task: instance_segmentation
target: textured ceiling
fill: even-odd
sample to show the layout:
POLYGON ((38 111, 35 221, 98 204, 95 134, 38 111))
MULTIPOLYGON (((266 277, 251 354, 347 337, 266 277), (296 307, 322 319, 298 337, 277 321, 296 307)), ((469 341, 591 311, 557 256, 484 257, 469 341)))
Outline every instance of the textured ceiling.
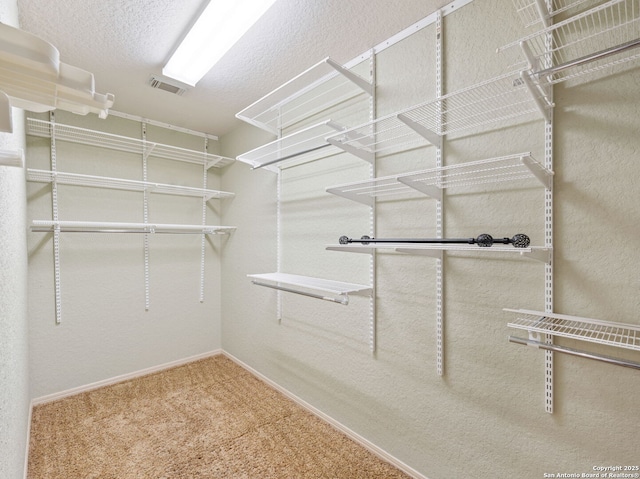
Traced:
POLYGON ((207 0, 18 0, 21 28, 42 37, 58 48, 63 62, 88 70, 94 74, 98 93, 115 93, 114 110, 221 136, 240 124, 234 116, 237 112, 328 55, 340 63, 345 63, 448 3, 448 0, 277 0, 262 18, 208 74, 194 88, 179 96, 147 86, 150 74, 160 74, 164 64, 207 0))

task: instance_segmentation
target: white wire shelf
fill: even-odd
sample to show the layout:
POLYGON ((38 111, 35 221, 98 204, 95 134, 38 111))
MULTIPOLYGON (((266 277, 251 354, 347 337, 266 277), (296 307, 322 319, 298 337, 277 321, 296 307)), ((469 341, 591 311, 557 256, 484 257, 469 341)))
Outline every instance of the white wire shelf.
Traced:
POLYGON ((516 313, 519 318, 507 324, 510 327, 530 332, 575 339, 584 341, 640 351, 640 325, 635 325, 592 319, 560 314, 520 309, 504 309, 504 311, 516 313))
POLYGON ((326 250, 347 252, 368 254, 372 254, 381 249, 388 249, 398 253, 428 256, 436 258, 441 258, 443 252, 447 251, 454 252, 468 252, 484 254, 496 254, 500 253, 515 254, 538 261, 546 263, 550 262, 551 252, 551 248, 530 246, 525 248, 517 248, 510 246, 502 246, 480 247, 475 245, 441 244, 417 244, 389 243, 379 244, 371 243, 367 245, 356 244, 342 245, 327 245, 326 250))
POLYGON ((640 2, 636 0, 609 0, 603 4, 532 34, 498 49, 499 52, 514 56, 509 62, 515 62, 532 71, 533 77, 550 84, 555 84, 602 70, 618 64, 630 62, 640 58, 640 2), (550 48, 547 39, 550 37, 554 38, 550 48))
POLYGON ((544 167, 534 159, 529 152, 464 163, 440 168, 435 168, 383 177, 335 186, 326 189, 327 192, 367 205, 374 206, 376 197, 381 200, 419 193, 441 200, 443 188, 459 187, 506 182, 524 179, 535 178, 546 188, 551 188, 552 184, 553 173, 544 167))
POLYGON ((330 58, 326 58, 316 64, 238 113, 236 117, 248 123, 277 135, 282 130, 290 127, 303 119, 325 110, 364 93, 371 95, 373 91, 372 84, 358 75, 343 67, 330 58))
POLYGON ((0 166, 8 166, 20 168, 24 168, 24 152, 22 149, 8 150, 4 149, 0 149, 0 166))
POLYGON ((303 162, 321 158, 341 151, 331 146, 326 140, 327 136, 345 128, 330 119, 273 141, 238 156, 238 160, 251 165, 253 169, 264 168, 274 172, 286 165, 291 165, 292 161, 287 162, 287 160, 295 160, 295 162, 303 162))
POLYGON ((146 157, 154 157, 203 165, 209 168, 214 167, 221 168, 235 161, 230 158, 189 149, 118 135, 62 124, 31 118, 27 118, 27 134, 38 137, 51 138, 52 132, 55 131, 55 139, 59 140, 142 155, 146 157))
POLYGON ((252 283, 258 285, 315 298, 339 303, 344 305, 348 304, 350 294, 354 295, 369 296, 372 294, 372 286, 342 282, 318 278, 284 273, 267 273, 265 274, 249 274, 248 277, 252 279, 252 283))
POLYGON ((58 184, 93 187, 133 191, 147 191, 151 193, 204 198, 207 200, 214 199, 222 199, 235 197, 234 193, 215 190, 159 183, 107 177, 33 169, 27 169, 27 180, 33 182, 50 183, 54 181, 58 184))
POLYGON ((327 138, 329 142, 353 154, 367 159, 375 153, 394 153, 431 144, 439 146, 443 136, 454 133, 467 132, 504 121, 532 115, 547 117, 549 111, 553 106, 545 90, 523 73, 518 71, 505 74, 427 102, 356 127, 344 130, 327 138))
POLYGON ((175 224, 112 222, 69 221, 32 220, 31 231, 36 232, 53 232, 58 231, 62 232, 93 233, 138 233, 161 234, 207 234, 211 235, 224 234, 228 234, 237 228, 230 226, 199 225, 175 224))
POLYGON ((542 22, 545 27, 549 25, 550 19, 556 15, 587 2, 596 4, 597 0, 551 0, 551 9, 547 9, 546 0, 513 0, 514 6, 525 27, 533 26, 538 23, 542 22))

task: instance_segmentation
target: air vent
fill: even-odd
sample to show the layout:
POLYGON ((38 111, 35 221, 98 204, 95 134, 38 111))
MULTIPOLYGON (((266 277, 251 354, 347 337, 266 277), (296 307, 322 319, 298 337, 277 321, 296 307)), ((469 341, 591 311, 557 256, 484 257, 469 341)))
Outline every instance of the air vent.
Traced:
POLYGON ((170 80, 170 79, 156 75, 151 75, 149 79, 148 84, 153 88, 163 90, 176 95, 181 95, 187 90, 186 86, 178 82, 170 80))

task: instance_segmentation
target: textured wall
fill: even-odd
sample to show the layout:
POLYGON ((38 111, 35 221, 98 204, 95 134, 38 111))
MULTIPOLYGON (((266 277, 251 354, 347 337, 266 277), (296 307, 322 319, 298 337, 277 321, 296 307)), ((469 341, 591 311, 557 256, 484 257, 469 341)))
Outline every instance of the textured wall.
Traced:
MULTIPOLYGON (((61 234, 60 249, 62 303, 62 324, 56 326, 52 234, 29 232, 29 310, 31 333, 30 337, 33 397, 39 397, 218 349, 220 345, 220 280, 219 261, 226 239, 211 237, 206 246, 205 289, 204 303, 199 303, 201 235, 150 235, 150 310, 145 310, 143 236, 136 234, 61 234)), ((143 222, 143 198, 141 192, 134 192, 62 185, 58 187, 59 220, 143 222)), ((57 141, 57 167, 59 171, 129 179, 142 180, 142 158, 138 155, 57 141)), ((202 202, 196 198, 154 194, 149 199, 149 222, 199 224, 202 220, 202 202)), ((151 157, 148 162, 148 180, 202 188, 202 166, 151 157)), ((141 137, 141 123, 111 116, 105 120, 56 112, 56 122, 137 138, 141 137)), ((51 219, 51 184, 29 182, 27 186, 29 202, 28 219, 51 219)), ((204 149, 204 139, 148 125, 147 140, 198 150, 204 149)), ((28 163, 29 168, 50 169, 50 140, 28 136, 28 163)), ((214 199, 208 203, 207 224, 220 224, 221 203, 214 199)), ((219 189, 218 174, 212 168, 208 174, 208 188, 219 189)), ((210 152, 217 153, 216 141, 210 143, 210 152)))
MULTIPOLYGON (((26 209, 24 171, 20 168, 0 166, 0 478, 20 478, 23 474, 27 437, 30 399, 29 390, 27 304, 27 255, 25 231, 26 209)), ((24 147, 23 110, 13 109, 14 134, 0 133, 0 149, 13 150, 24 147)), ((14 1, 0 1, 0 21, 17 26, 17 8, 14 1)))
MULTIPOLYGON (((637 371, 555 354, 555 413, 544 412, 544 353, 508 343, 507 335, 517 333, 505 325, 514 317, 501 308, 544 309, 544 269, 541 262, 505 255, 448 254, 445 259, 445 376, 436 375, 435 306, 435 263, 427 257, 378 254, 377 274, 378 350, 373 356, 368 345, 368 303, 358 297, 347 307, 283 293, 283 321, 276 320, 277 292, 251 285, 245 274, 276 271, 276 176, 236 163, 223 174, 222 185, 238 194, 223 218, 239 228, 223 259, 223 348, 432 479, 459 477, 490 478, 543 477, 545 473, 592 473, 595 465, 634 465, 638 463, 637 399, 640 389, 637 371)), ((555 311, 562 313, 638 324, 638 195, 633 183, 638 176, 640 77, 638 68, 584 84, 562 85, 555 88, 555 311)), ((325 251, 323 247, 343 234, 356 237, 366 232, 368 209, 325 194, 323 188, 367 176, 367 170, 345 155, 285 171, 282 181, 282 271, 349 281, 366 281, 368 266, 346 253, 325 251)), ((527 34, 511 5, 502 0, 478 0, 445 18, 445 94, 501 74, 507 66, 494 50, 527 34)), ((535 245, 543 245, 544 193, 534 182, 497 187, 492 186, 447 190, 444 202, 446 236, 474 236, 485 231, 501 237, 526 232, 535 245)), ((378 55, 378 116, 434 98, 434 27, 429 27, 378 55)), ((544 161, 544 128, 539 120, 477 134, 447 137, 445 165, 527 151, 544 161)), ((435 231, 435 203, 425 198, 378 203, 378 236, 432 236, 435 231)), ((377 159, 377 176, 435 166, 433 147, 377 159)), ((269 140, 264 134, 246 125, 221 139, 223 152, 232 157, 269 140)), ((637 353, 561 340, 562 344, 640 360, 637 353)))

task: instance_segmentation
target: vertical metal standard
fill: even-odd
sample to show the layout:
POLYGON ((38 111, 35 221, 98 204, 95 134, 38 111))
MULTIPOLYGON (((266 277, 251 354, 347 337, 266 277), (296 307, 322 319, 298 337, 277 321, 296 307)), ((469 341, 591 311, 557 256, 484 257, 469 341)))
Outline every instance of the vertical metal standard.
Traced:
MULTIPOLYGON (((440 258, 436 260, 436 331, 437 353, 436 365, 438 375, 444 376, 444 354, 443 349, 444 333, 443 294, 444 296, 443 275, 443 256, 441 252, 440 258)), ((441 10, 438 10, 436 20, 436 98, 441 98, 443 93, 442 82, 442 49, 443 43, 442 14, 441 10)), ((436 238, 443 238, 443 200, 436 200, 436 238)), ((436 147, 436 167, 440 169, 443 165, 443 141, 436 147)), ((437 106, 438 130, 442 132, 442 102, 438 101, 437 106)), ((439 184, 441 174, 439 171, 438 176, 439 184)))
MULTIPOLYGON (((552 186, 545 188, 545 246, 550 250, 549 262, 545 264, 545 281, 544 292, 545 312, 553 312, 553 206, 553 191, 552 186)), ((550 350, 545 350, 545 409, 548 414, 553 413, 554 402, 553 391, 554 373, 553 375, 554 353, 550 350)), ((553 171, 553 109, 549 109, 545 124, 545 156, 544 165, 549 171, 553 171)), ((553 33, 548 33, 545 39, 546 51, 552 51, 553 45, 553 33)), ((553 335, 544 335, 544 343, 553 345, 553 335)), ((553 86, 549 85, 548 97, 551 104, 553 104, 553 86)), ((552 66, 551 54, 545 58, 545 67, 548 68, 552 66)), ((552 0, 547 0, 547 11, 552 11, 552 0)))
MULTIPOLYGON (((376 293, 376 275, 377 264, 375 247, 370 256, 370 268, 369 281, 372 288, 370 302, 370 352, 375 355, 377 348, 377 322, 376 293)), ((369 101, 370 106, 369 111, 369 119, 372 125, 371 137, 375 139, 376 129, 373 122, 376 118, 376 97, 375 93, 376 77, 376 59, 374 50, 371 48, 369 66, 372 89, 369 101)), ((377 237, 376 226, 376 203, 375 198, 370 209, 370 231, 371 237, 377 237)), ((374 150, 373 158, 369 165, 370 174, 370 178, 376 178, 376 154, 374 150)))
MULTIPOLYGON (((206 235, 204 232, 201 236, 201 254, 200 277, 200 293, 199 298, 200 304, 204 302, 205 267, 206 236, 206 235)), ((203 190, 207 190, 208 170, 207 158, 208 146, 208 139, 206 136, 204 139, 203 164, 203 190)), ((207 198, 203 193, 202 204, 202 227, 206 226, 207 198)))
POLYGON ((54 252, 54 268, 55 306, 56 312, 55 321, 56 325, 61 324, 62 318, 61 280, 60 265, 60 230, 58 210, 57 166, 56 145, 55 114, 52 110, 50 113, 50 124, 51 132, 50 151, 52 178, 52 217, 54 224, 53 242, 54 252))
MULTIPOLYGON (((282 229, 281 200, 282 178, 282 171, 279 167, 277 170, 276 203, 276 238, 277 246, 276 257, 277 267, 276 272, 281 273, 282 244, 282 229)), ((281 323, 282 319, 282 292, 277 290, 276 303, 276 314, 278 323, 281 323)), ((281 124, 282 120, 282 113, 279 107, 277 118, 278 122, 277 127, 278 132, 277 137, 282 138, 282 128, 281 124)))
MULTIPOLYGON (((149 234, 143 234, 144 254, 144 273, 145 295, 145 311, 150 310, 150 301, 149 256, 149 234)), ((148 157, 146 141, 146 122, 141 122, 143 147, 143 180, 146 184, 148 180, 148 176, 147 159, 148 157)), ((143 194, 143 222, 146 226, 148 222, 148 202, 149 192, 145 187, 143 194)))

